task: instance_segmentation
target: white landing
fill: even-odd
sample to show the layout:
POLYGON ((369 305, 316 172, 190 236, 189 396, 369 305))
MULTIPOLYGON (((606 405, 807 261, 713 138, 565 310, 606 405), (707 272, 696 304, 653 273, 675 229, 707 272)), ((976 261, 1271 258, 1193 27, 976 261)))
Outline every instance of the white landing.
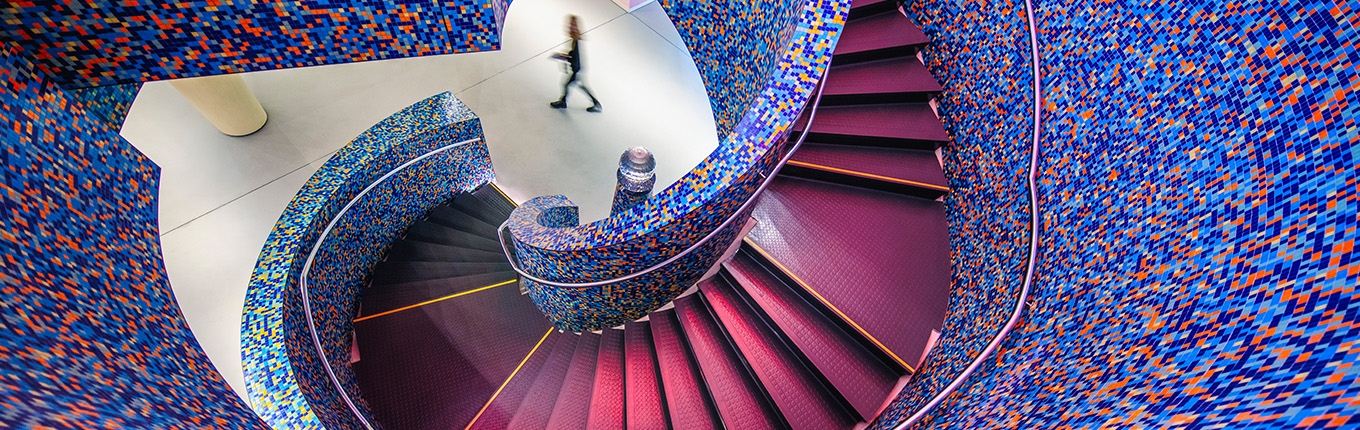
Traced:
POLYGON ((442 91, 451 91, 481 117, 500 187, 519 202, 539 195, 564 194, 581 207, 581 219, 586 222, 607 216, 613 193, 618 156, 628 147, 641 145, 653 150, 657 159, 657 192, 678 179, 718 146, 711 111, 702 81, 684 45, 659 4, 652 2, 628 14, 610 0, 516 0, 509 11, 501 51, 393 60, 242 74, 269 114, 267 126, 250 136, 234 138, 220 134, 164 81, 145 84, 122 130, 123 136, 162 167, 160 209, 163 252, 173 290, 193 332, 220 372, 244 399, 245 386, 240 357, 240 322, 247 283, 268 232, 300 186, 339 148, 373 124, 405 106, 442 91), (564 15, 581 15, 585 38, 582 44, 585 80, 605 106, 601 114, 585 112, 589 102, 583 93, 572 92, 565 112, 547 106, 560 95, 562 71, 547 55, 565 49, 564 15))

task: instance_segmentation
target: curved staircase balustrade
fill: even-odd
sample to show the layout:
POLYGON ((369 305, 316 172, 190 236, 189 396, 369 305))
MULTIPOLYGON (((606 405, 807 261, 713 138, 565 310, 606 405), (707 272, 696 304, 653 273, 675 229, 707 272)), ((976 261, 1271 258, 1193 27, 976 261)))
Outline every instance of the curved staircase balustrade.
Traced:
POLYGON ((509 230, 513 251, 508 246, 505 253, 516 265, 536 306, 560 329, 576 331, 596 330, 636 319, 674 299, 713 266, 742 229, 742 222, 751 216, 746 204, 780 163, 791 130, 824 75, 850 7, 848 0, 809 0, 803 3, 800 16, 762 89, 744 113, 741 121, 712 154, 684 177, 654 197, 624 213, 580 226, 575 207, 564 195, 533 198, 516 209, 503 227, 509 230))
POLYGON ((367 405, 361 401, 349 356, 358 295, 382 251, 415 219, 439 203, 494 179, 489 153, 483 140, 480 119, 447 91, 416 103, 379 122, 342 148, 317 171, 292 200, 267 240, 248 288, 242 332, 243 357, 248 393, 257 413, 276 428, 378 428, 367 405))

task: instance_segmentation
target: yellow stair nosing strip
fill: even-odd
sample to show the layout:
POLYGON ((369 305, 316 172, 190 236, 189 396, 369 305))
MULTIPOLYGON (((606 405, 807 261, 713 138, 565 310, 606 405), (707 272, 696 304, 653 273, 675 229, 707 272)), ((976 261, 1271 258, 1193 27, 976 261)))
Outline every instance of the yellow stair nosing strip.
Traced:
POLYGON ((450 299, 482 291, 501 286, 507 285, 518 281, 518 279, 513 279, 503 282, 457 293, 391 310, 371 315, 360 317, 353 320, 353 322, 358 322, 367 320, 431 304, 450 299))
POLYGON ((787 164, 818 170, 844 174, 870 179, 880 180, 882 181, 914 186, 940 191, 949 192, 950 188, 942 186, 915 181, 873 174, 811 163, 794 160, 790 160, 787 164))
POLYGON ((480 417, 495 399, 522 368, 525 363, 532 357, 546 339, 554 330, 551 326, 548 330, 538 342, 521 361, 501 385, 497 389, 464 429, 465 430, 470 430, 480 417))
POLYGON ((743 240, 750 245, 766 259, 776 265, 778 269, 793 280, 836 314, 843 320, 848 323, 857 331, 909 372, 916 373, 916 369, 907 363, 871 334, 804 281, 785 266, 777 261, 765 250, 759 246, 747 236, 743 240))

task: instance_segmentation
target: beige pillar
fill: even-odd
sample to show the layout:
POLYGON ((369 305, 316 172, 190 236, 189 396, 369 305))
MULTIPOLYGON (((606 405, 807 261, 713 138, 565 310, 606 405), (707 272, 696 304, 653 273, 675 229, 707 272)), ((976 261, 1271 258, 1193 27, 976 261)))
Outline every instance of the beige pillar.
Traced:
POLYGON ((170 81, 171 85, 197 108, 199 112, 221 132, 231 136, 243 136, 251 134, 263 127, 267 119, 267 115, 257 99, 245 84, 243 79, 237 75, 219 75, 204 77, 182 79, 170 81))

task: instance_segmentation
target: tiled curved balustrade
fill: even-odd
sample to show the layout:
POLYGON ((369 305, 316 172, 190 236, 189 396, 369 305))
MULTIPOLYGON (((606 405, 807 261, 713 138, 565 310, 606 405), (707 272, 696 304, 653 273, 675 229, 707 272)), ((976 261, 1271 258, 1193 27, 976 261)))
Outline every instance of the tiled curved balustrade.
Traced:
MULTIPOLYGON (((627 275, 673 257, 717 228, 756 191, 762 174, 771 171, 787 135, 827 67, 851 2, 843 0, 782 1, 760 2, 765 12, 748 25, 784 28, 774 40, 749 40, 701 31, 690 25, 706 25, 692 20, 719 20, 744 11, 707 10, 706 18, 691 16, 704 2, 666 2, 669 14, 681 16, 677 23, 703 73, 745 77, 748 81, 732 83, 721 92, 712 88, 721 81, 705 78, 715 105, 715 114, 722 118, 721 107, 732 100, 752 99, 715 151, 687 175, 651 199, 629 211, 587 225, 576 225, 576 219, 541 220, 538 215, 553 208, 572 206, 564 197, 540 197, 525 203, 509 220, 508 227, 517 259, 526 272, 549 281, 578 283, 605 280, 627 275), (740 64, 743 74, 723 69, 723 60, 751 62, 740 64)), ((668 267, 628 281, 592 288, 557 287, 527 281, 534 302, 559 328, 580 331, 610 327, 641 316, 679 295, 710 267, 736 236, 746 214, 738 214, 739 219, 694 252, 668 267)))
POLYGON ((416 218, 440 202, 494 179, 479 119, 448 92, 421 101, 386 118, 343 147, 312 176, 288 206, 266 242, 249 287, 243 328, 243 360, 248 388, 255 410, 276 428, 363 428, 338 394, 317 353, 299 292, 299 278, 310 253, 329 223, 357 196, 363 195, 336 220, 308 270, 308 288, 313 321, 332 370, 358 408, 367 414, 348 362, 356 297, 369 271, 386 246, 416 218), (478 141, 457 146, 450 145, 474 139, 478 141), (395 174, 383 177, 409 162, 395 174))

